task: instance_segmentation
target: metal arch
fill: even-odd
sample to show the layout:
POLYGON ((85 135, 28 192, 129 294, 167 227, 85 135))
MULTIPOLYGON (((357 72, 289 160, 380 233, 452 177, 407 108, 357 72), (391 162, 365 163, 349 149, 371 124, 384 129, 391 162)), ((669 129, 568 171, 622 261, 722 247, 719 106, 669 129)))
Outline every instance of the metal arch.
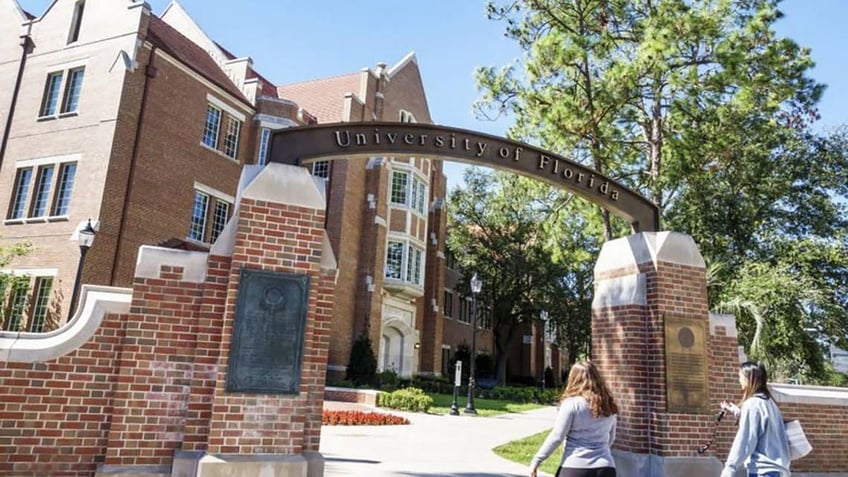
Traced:
POLYGON ((370 122, 366 123, 335 123, 289 128, 274 132, 270 142, 269 161, 299 166, 317 159, 349 158, 391 155, 424 156, 511 171, 563 188, 605 208, 630 222, 634 232, 659 231, 659 209, 651 201, 602 174, 556 154, 524 143, 468 130, 429 124, 389 122, 370 122))

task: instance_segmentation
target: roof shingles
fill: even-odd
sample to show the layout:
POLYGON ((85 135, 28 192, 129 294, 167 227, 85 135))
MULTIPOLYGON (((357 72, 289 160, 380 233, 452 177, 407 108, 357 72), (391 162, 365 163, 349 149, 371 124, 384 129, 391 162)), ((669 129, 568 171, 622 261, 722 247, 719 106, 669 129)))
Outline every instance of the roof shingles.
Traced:
POLYGON ((226 91, 250 107, 250 102, 236 85, 230 79, 217 63, 207 52, 158 17, 151 15, 147 35, 147 39, 163 51, 172 56, 217 86, 226 91))

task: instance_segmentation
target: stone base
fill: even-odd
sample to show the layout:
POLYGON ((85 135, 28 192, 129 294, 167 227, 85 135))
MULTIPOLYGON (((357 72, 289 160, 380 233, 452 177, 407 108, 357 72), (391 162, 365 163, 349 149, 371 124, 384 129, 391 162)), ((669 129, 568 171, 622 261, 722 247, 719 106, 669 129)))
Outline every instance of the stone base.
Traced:
MULTIPOLYGON (((316 460, 314 455, 310 461, 302 455, 212 455, 207 454, 201 458, 198 463, 196 477, 250 477, 263 476, 286 477, 307 477, 311 475, 322 475, 320 474, 308 474, 311 460, 316 460)), ((323 473, 323 457, 318 454, 322 473, 323 473)))
POLYGON ((176 450, 175 452, 172 469, 170 476, 173 477, 195 477, 197 474, 198 463, 205 454, 205 451, 188 451, 176 450))
POLYGON ((304 458, 306 459, 308 468, 307 477, 324 477, 324 466, 325 460, 322 454, 318 452, 304 452, 304 458))
POLYGON ((107 465, 101 465, 95 473, 95 477, 111 477, 115 476, 126 477, 171 477, 171 466, 129 466, 107 465))
POLYGON ((613 450, 613 455, 619 477, 714 477, 720 474, 723 467, 722 463, 715 456, 669 457, 662 457, 654 455, 637 454, 623 451, 613 450))

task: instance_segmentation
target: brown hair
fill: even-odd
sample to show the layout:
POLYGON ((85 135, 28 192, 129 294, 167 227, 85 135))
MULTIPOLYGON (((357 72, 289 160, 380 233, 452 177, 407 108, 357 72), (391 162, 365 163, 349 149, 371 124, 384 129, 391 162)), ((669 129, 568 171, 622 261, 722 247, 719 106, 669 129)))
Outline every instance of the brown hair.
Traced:
POLYGON ((740 367, 740 375, 745 378, 746 383, 743 389, 743 393, 742 402, 758 393, 764 394, 767 398, 772 399, 767 386, 768 379, 768 375, 764 364, 760 362, 756 362, 746 361, 740 367))
POLYGON ((618 413, 618 408, 614 400, 610 391, 595 365, 591 361, 576 362, 570 370, 566 387, 562 395, 562 399, 578 396, 584 397, 588 401, 590 409, 594 417, 609 416, 618 413))

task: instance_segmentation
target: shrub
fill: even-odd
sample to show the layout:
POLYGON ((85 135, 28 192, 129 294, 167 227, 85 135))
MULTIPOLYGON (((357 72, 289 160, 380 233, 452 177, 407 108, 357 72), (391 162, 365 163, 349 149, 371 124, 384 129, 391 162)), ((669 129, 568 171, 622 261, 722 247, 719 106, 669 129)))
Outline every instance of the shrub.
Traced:
POLYGON ((425 394, 423 390, 416 388, 405 388, 389 393, 380 393, 378 396, 378 406, 415 412, 427 412, 433 404, 433 399, 425 394))
POLYGON ((375 384, 377 380, 377 363, 370 339, 366 334, 362 334, 353 344, 351 354, 347 371, 346 380, 352 382, 357 386, 370 386, 375 384))
POLYGON ((351 411, 338 411, 324 410, 322 416, 322 425, 402 425, 409 424, 408 419, 398 416, 375 412, 351 411))
POLYGON ((396 372, 392 369, 387 369, 377 374, 377 379, 379 383, 379 389, 386 391, 393 391, 397 389, 401 380, 396 372))

